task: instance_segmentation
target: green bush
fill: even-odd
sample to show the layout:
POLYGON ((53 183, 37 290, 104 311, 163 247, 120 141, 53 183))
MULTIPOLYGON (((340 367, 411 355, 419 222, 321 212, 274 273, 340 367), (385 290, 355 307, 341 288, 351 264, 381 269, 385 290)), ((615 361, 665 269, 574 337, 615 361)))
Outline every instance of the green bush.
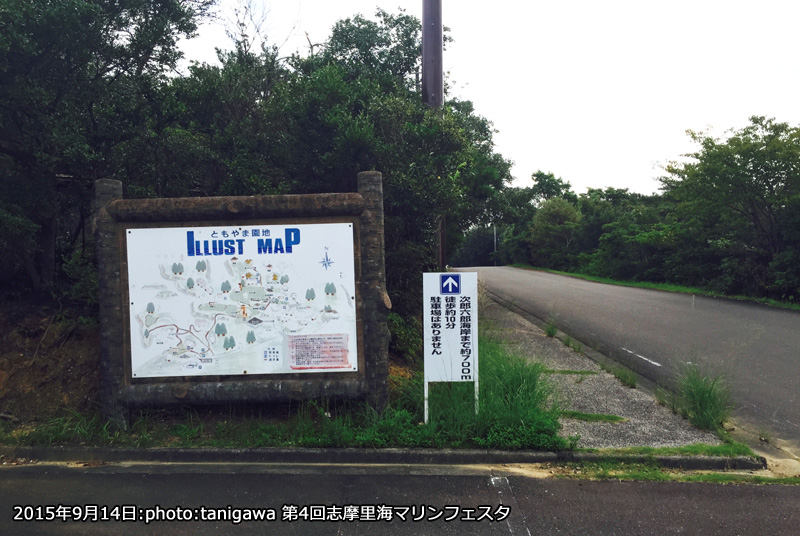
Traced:
POLYGON ((721 430, 730 413, 730 388, 721 376, 706 376, 700 373, 696 364, 688 364, 679 376, 678 385, 678 400, 677 404, 680 413, 694 425, 701 429, 715 431, 721 430))
POLYGON ((546 376, 547 370, 544 365, 527 360, 523 357, 507 353, 499 342, 481 340, 480 349, 481 361, 480 375, 481 381, 480 404, 475 441, 478 445, 488 448, 517 448, 547 450, 561 450, 574 447, 574 440, 567 440, 557 435, 560 427, 558 420, 560 412, 553 389, 546 376))
POLYGON ((435 383, 429 385, 429 422, 424 424, 423 379, 421 372, 395 383, 388 408, 379 411, 365 404, 352 402, 308 401, 293 408, 289 418, 276 424, 268 424, 251 415, 240 418, 229 416, 221 421, 208 421, 194 410, 170 416, 167 420, 150 418, 144 411, 127 431, 111 430, 99 413, 86 415, 72 414, 46 422, 39 426, 16 430, 0 422, 0 443, 10 445, 42 445, 69 444, 147 447, 163 445, 230 447, 264 447, 269 446, 386 448, 391 447, 476 448, 559 450, 574 448, 577 438, 563 438, 558 435, 560 412, 544 366, 507 353, 501 344, 481 338, 479 343, 480 363, 480 388, 479 411, 475 412, 474 384, 470 382, 435 383))
POLYGON ((63 290, 63 294, 68 298, 89 307, 95 306, 98 302, 98 277, 95 258, 92 251, 81 251, 76 248, 68 255, 62 257, 62 268, 66 281, 66 286, 63 290))
POLYGON ((554 337, 557 333, 557 328, 552 320, 550 320, 547 324, 545 330, 545 334, 549 337, 554 337))
POLYGON ((421 322, 416 317, 411 317, 405 318, 391 311, 387 317, 389 329, 391 334, 390 350, 397 355, 405 358, 416 365, 421 362, 421 353, 423 346, 422 329, 421 322))
MULTIPOLYGON (((32 263, 37 248, 36 237, 39 231, 39 226, 35 223, 21 214, 20 210, 12 206, 7 207, 0 204, 0 281, 19 273, 25 272, 27 267, 32 263)), ((5 176, 4 180, 8 180, 5 176)))
POLYGON ((449 263, 453 266, 490 266, 495 264, 493 253, 495 249, 495 229, 488 227, 474 227, 466 232, 463 240, 449 259, 449 263))

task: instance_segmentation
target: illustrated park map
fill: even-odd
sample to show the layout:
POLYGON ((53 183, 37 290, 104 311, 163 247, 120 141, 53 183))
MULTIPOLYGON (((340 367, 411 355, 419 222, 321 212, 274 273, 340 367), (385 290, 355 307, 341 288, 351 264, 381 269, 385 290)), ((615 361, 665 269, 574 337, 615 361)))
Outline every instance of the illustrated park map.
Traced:
POLYGON ((133 378, 217 375, 237 375, 340 371, 349 372, 357 370, 357 347, 353 229, 350 223, 324 224, 196 227, 126 230, 130 305, 131 367, 133 378))

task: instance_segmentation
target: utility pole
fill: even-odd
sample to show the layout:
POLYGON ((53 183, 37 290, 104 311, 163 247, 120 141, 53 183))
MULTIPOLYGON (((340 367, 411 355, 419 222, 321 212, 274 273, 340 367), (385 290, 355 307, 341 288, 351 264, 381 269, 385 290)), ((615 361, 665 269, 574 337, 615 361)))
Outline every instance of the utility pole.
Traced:
MULTIPOLYGON (((441 0, 423 0, 422 25, 422 94, 424 102, 430 106, 438 109, 442 107, 444 102, 443 69, 443 40, 442 7, 441 0)), ((443 214, 438 225, 437 233, 439 246, 438 257, 439 270, 444 270, 446 263, 446 219, 443 214)))
POLYGON ((424 102, 435 108, 441 108, 444 102, 443 93, 443 39, 442 6, 441 0, 423 0, 422 27, 422 91, 424 102))

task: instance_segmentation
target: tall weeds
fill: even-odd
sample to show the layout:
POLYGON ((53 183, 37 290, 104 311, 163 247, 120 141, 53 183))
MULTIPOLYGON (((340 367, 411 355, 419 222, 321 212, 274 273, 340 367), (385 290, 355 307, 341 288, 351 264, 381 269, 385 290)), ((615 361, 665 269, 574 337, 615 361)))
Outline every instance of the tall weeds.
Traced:
POLYGON ((721 376, 708 376, 701 374, 696 364, 688 364, 679 376, 677 410, 694 425, 700 429, 718 431, 722 428, 730 413, 730 390, 728 385, 721 376))

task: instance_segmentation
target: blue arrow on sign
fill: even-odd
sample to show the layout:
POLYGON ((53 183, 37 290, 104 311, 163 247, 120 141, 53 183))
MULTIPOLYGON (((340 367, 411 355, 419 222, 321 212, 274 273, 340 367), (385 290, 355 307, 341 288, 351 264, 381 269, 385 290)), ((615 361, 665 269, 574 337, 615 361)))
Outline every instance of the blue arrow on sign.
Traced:
POLYGON ((441 294, 460 294, 460 275, 448 274, 444 274, 440 276, 440 284, 441 294))

